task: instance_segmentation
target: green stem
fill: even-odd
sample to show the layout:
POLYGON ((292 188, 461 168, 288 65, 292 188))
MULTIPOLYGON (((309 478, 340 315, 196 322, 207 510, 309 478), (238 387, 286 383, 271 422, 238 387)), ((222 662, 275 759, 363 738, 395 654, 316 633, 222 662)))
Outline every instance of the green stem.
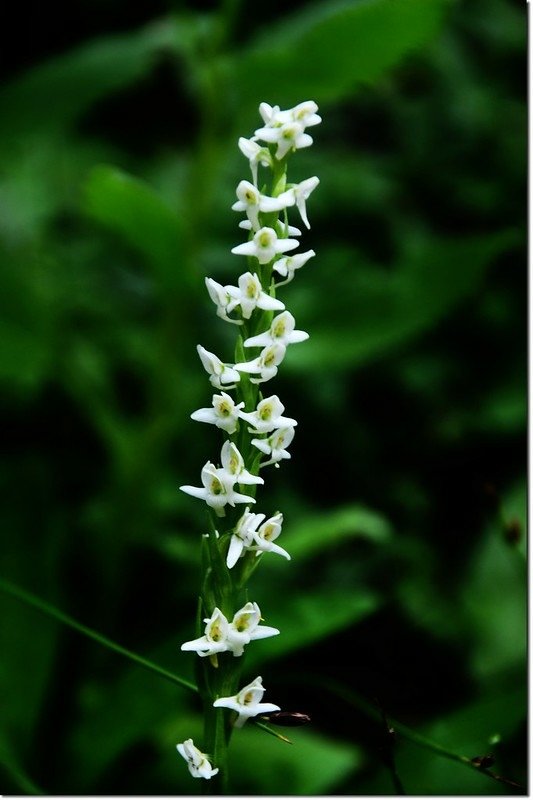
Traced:
POLYGON ((103 646, 173 683, 181 686, 195 693, 199 690, 193 683, 181 677, 130 651, 94 630, 82 624, 53 606, 34 595, 3 579, 0 579, 0 590, 34 608, 44 614, 73 629, 103 646))

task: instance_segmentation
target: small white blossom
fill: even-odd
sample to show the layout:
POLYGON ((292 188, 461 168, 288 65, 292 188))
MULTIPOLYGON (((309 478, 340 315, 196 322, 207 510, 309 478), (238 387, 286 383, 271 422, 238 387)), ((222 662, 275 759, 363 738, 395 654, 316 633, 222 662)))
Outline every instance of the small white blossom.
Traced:
POLYGON ((279 343, 286 347, 290 344, 302 342, 308 339, 309 335, 306 332, 295 330, 295 318, 289 311, 285 311, 273 318, 270 328, 262 334, 246 339, 243 343, 245 347, 265 347, 271 344, 279 343))
POLYGON ((238 145, 242 153, 249 161, 253 179, 255 185, 257 185, 257 181, 258 165, 260 164, 266 167, 272 166, 272 158, 267 148, 259 146, 254 139, 247 139, 241 136, 238 141, 238 145))
POLYGON ((176 745, 177 750, 187 763, 190 772, 193 777, 198 778, 210 779, 220 771, 217 767, 213 769, 206 755, 199 750, 194 744, 192 739, 189 739, 176 745))
POLYGON ((279 428, 297 425, 297 421, 291 418, 281 416, 285 409, 278 396, 274 395, 259 402, 255 411, 247 413, 241 411, 239 416, 253 427, 248 429, 251 434, 259 434, 268 433, 273 430, 279 428))
POLYGON ((217 316, 228 322, 239 325, 243 324, 242 320, 231 319, 228 315, 238 306, 238 300, 231 294, 229 290, 235 287, 223 286, 215 281, 211 278, 206 278, 205 282, 210 297, 217 307, 217 316))
POLYGON ((320 116, 317 114, 318 108, 317 104, 313 101, 305 101, 300 103, 292 109, 281 111, 279 106, 272 106, 264 102, 259 105, 259 112, 266 126, 279 126, 292 121, 298 122, 305 127, 310 127, 318 124, 322 121, 320 116))
POLYGON ((217 708, 227 708, 237 712, 238 716, 234 724, 235 728, 241 728, 249 718, 262 714, 280 710, 280 707, 271 703, 261 703, 265 690, 262 684, 262 678, 259 676, 246 686, 241 689, 235 696, 218 698, 212 705, 217 708))
POLYGON ((236 404, 232 398, 223 391, 220 395, 214 394, 212 400, 212 408, 205 408, 199 409, 191 414, 191 418, 196 421, 212 424, 225 431, 231 435, 236 431, 238 423, 239 413, 244 406, 244 401, 236 404))
POLYGON ((225 516, 224 506, 228 504, 234 507, 236 503, 255 503, 255 500, 249 496, 234 491, 230 474, 224 469, 216 468, 211 462, 207 462, 202 469, 201 476, 203 487, 196 487, 188 485, 181 486, 180 490, 194 497, 204 500, 215 512, 219 516, 225 516))
POLYGON ((280 161, 290 151, 304 148, 312 145, 313 141, 312 137, 305 132, 305 127, 302 123, 295 121, 288 121, 278 127, 274 127, 266 126, 255 131, 255 138, 271 144, 277 144, 275 156, 280 161))
POLYGON ((227 476, 227 480, 230 485, 237 483, 245 485, 263 484, 264 480, 260 476, 255 476, 245 469, 244 459, 235 445, 235 444, 227 440, 224 444, 221 451, 221 459, 223 470, 227 476))
POLYGON ((211 384, 215 388, 222 390, 222 388, 234 388, 236 384, 240 379, 239 373, 233 368, 223 363, 218 357, 201 346, 197 344, 197 351, 205 369, 210 376, 209 380, 211 384))
POLYGON ((249 319, 253 311, 257 308, 264 310, 283 310, 285 307, 282 301, 272 297, 263 290, 259 279, 256 273, 247 272, 240 276, 238 282, 238 287, 227 287, 233 294, 237 302, 240 306, 242 315, 244 319, 249 319))
POLYGON ((312 192, 318 185, 320 181, 318 177, 314 176, 295 185, 292 188, 296 205, 300 213, 302 220, 308 229, 310 229, 310 225, 308 219, 306 209, 306 202, 312 192))
POLYGON ((279 364, 282 362, 286 352, 286 347, 280 344, 266 346, 258 357, 248 362, 240 363, 235 365, 235 369, 244 372, 261 376, 258 378, 250 378, 250 381, 257 384, 268 381, 277 374, 279 364))
POLYGON ((180 646, 182 651, 192 651, 197 653, 201 657, 212 656, 228 650, 228 643, 229 623, 227 619, 220 609, 215 608, 210 618, 204 618, 205 623, 204 636, 184 643, 180 646))
POLYGON ((248 181, 244 180, 239 183, 236 192, 238 201, 233 204, 232 209, 241 212, 245 211, 252 227, 256 231, 260 228, 259 219, 259 212, 267 213, 280 211, 295 204, 296 198, 294 192, 286 192, 280 195, 276 198, 261 194, 255 186, 248 181))
POLYGON ((268 637, 279 634, 279 630, 273 627, 260 625, 261 613, 258 605, 254 602, 248 602, 235 614, 233 619, 228 628, 228 645, 227 649, 232 651, 235 657, 241 656, 244 650, 244 646, 251 641, 268 637))
POLYGON ((249 508, 246 508, 244 513, 237 523, 231 538, 228 550, 226 564, 229 569, 233 568, 245 550, 249 548, 255 541, 254 536, 256 534, 258 525, 264 520, 265 515, 250 513, 249 508))
POLYGON ((256 257, 260 264, 266 264, 273 260, 279 253, 284 253, 297 247, 299 243, 293 239, 279 239, 274 229, 269 227, 263 227, 256 232, 252 240, 232 248, 231 252, 234 254, 250 256, 256 257))
POLYGON ((267 439, 253 439, 251 443, 258 449, 265 454, 271 456, 270 460, 261 464, 262 467, 274 464, 284 459, 290 459, 291 457, 286 448, 289 446, 293 439, 295 434, 294 427, 287 427, 275 431, 267 439))
POLYGON ((282 556, 289 560, 291 558, 288 552, 275 543, 281 532, 283 519, 283 513, 277 512, 274 516, 264 522, 254 534, 254 544, 249 546, 250 551, 256 550, 258 556, 263 552, 273 552, 282 556))
POLYGON ((282 258, 274 262, 273 267, 279 274, 286 278, 286 280, 275 285, 280 286, 290 282, 293 279, 295 271, 305 265, 309 259, 315 256, 316 254, 314 250, 309 250, 309 251, 289 257, 282 258))

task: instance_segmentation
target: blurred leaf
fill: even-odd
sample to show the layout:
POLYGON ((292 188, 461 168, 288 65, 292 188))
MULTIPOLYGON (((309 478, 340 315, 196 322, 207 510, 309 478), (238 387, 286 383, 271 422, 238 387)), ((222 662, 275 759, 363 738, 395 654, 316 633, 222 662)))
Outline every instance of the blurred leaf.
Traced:
POLYGON ((316 513, 300 520, 284 530, 284 538, 292 558, 299 559, 314 556, 324 550, 338 545, 347 540, 354 538, 366 539, 376 543, 384 543, 390 538, 391 530, 387 521, 377 513, 358 505, 340 508, 328 513, 316 513))
POLYGON ((395 348, 437 323, 460 303, 473 296, 480 286, 486 271, 495 257, 508 249, 516 240, 516 231, 506 230, 483 236, 460 239, 430 239, 403 256, 392 272, 361 267, 354 273, 355 253, 331 250, 328 256, 328 281, 342 287, 342 294, 336 291, 329 297, 322 293, 303 292, 294 296, 295 315, 313 332, 310 346, 299 348, 287 362, 295 370, 323 369, 336 370, 363 363, 395 348), (328 323, 335 317, 336 325, 328 323), (328 321, 327 328, 322 321, 328 321))
POLYGON ((4 87, 0 93, 0 112, 3 122, 0 139, 15 140, 20 136, 27 137, 37 132, 57 133, 71 125, 96 101, 136 80, 151 69, 157 56, 166 51, 172 51, 176 42, 176 29, 170 21, 161 20, 133 33, 119 35, 86 43, 67 53, 36 66, 4 87))
POLYGON ((338 101, 349 95, 357 84, 375 81, 409 52, 418 48, 434 36, 438 31, 448 4, 445 0, 371 0, 345 0, 341 2, 318 3, 283 20, 278 26, 270 25, 234 63, 233 68, 238 77, 236 81, 241 100, 250 105, 257 105, 258 99, 288 105, 310 98, 320 103, 338 101))
POLYGON ((120 235, 127 243, 141 252, 149 263, 153 264, 164 287, 171 288, 182 285, 188 280, 180 266, 179 255, 182 250, 180 219, 146 183, 111 166, 101 165, 92 171, 85 187, 85 211, 94 219, 102 223, 120 235))
POLYGON ((377 597, 369 593, 355 593, 351 594, 335 589, 328 589, 312 595, 299 594, 291 597, 288 591, 273 594, 270 601, 266 623, 275 627, 279 625, 282 629, 281 634, 268 639, 266 646, 262 646, 261 642, 257 642, 254 649, 250 648, 247 653, 247 662, 257 666, 267 661, 284 656, 296 650, 316 643, 364 619, 375 611, 379 604, 377 597))
POLYGON ((291 731, 292 747, 249 725, 245 731, 235 731, 229 751, 233 790, 251 795, 319 795, 332 793, 338 785, 361 765, 360 750, 350 743, 332 740, 309 730, 291 731))

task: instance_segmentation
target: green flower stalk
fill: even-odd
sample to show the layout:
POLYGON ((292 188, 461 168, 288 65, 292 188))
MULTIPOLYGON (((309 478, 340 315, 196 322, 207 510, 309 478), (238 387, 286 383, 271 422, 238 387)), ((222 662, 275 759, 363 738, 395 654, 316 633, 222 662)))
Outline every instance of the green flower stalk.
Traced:
POLYGON ((229 364, 198 344, 198 354, 214 390, 210 407, 201 408, 191 415, 193 420, 213 425, 222 431, 223 442, 217 462, 208 461, 201 470, 201 486, 180 486, 181 490, 207 503, 213 530, 202 537, 202 576, 197 637, 184 643, 180 649, 198 654, 198 679, 204 707, 204 753, 189 739, 177 745, 193 776, 211 780, 213 791, 224 792, 227 779, 227 750, 233 730, 259 714, 281 711, 278 705, 262 702, 265 689, 260 675, 241 688, 242 654, 251 642, 280 634, 278 628, 262 624, 262 613, 257 603, 248 600, 248 582, 267 552, 290 559, 289 553, 276 542, 282 532, 283 514, 277 510, 270 516, 250 510, 256 505, 256 492, 265 482, 259 471, 291 457, 289 450, 298 421, 284 414, 285 408, 278 395, 263 392, 263 385, 275 377, 290 345, 307 340, 308 333, 296 329, 296 321, 275 292, 294 278, 296 273, 315 253, 311 251, 287 255, 298 248, 301 231, 288 222, 288 209, 295 207, 306 227, 310 227, 305 203, 320 181, 316 176, 294 185, 287 181, 287 164, 292 153, 313 143, 306 129, 321 122, 315 102, 307 101, 285 111, 262 102, 258 109, 264 123, 250 139, 239 138, 239 148, 249 162, 253 181, 241 180, 232 210, 246 214, 238 227, 249 232, 248 241, 233 247, 231 253, 248 258, 248 270, 238 278, 237 285, 222 285, 207 277, 206 288, 220 318, 239 327, 234 358, 229 364), (260 168, 271 174, 268 194, 258 181, 260 168))

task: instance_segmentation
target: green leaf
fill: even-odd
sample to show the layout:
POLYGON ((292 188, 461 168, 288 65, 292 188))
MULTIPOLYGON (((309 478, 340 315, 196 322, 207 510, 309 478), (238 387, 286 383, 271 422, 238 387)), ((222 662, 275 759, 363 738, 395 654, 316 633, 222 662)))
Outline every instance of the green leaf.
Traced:
POLYGON ((300 559, 316 555, 324 550, 337 546, 350 539, 357 538, 365 539, 377 543, 383 543, 389 540, 391 532, 388 522, 380 515, 359 505, 351 505, 326 513, 315 513, 301 519, 284 530, 284 540, 287 544, 292 558, 300 559))
POLYGON ((342 292, 327 293, 313 291, 294 295, 294 314, 312 334, 310 342, 290 355, 287 366, 298 371, 313 369, 341 370, 349 366, 360 365, 398 347, 436 324, 460 304, 473 297, 480 287, 487 270, 496 257, 516 244, 516 231, 507 230, 488 235, 453 240, 433 238, 409 248, 390 272, 377 267, 357 266, 358 258, 356 251, 330 250, 327 264, 323 266, 328 276, 328 283, 342 285, 342 292), (332 318, 338 322, 334 327, 329 324, 332 318))
POLYGON ((3 121, 1 139, 15 140, 20 136, 28 137, 28 132, 44 131, 56 133, 69 127, 96 101, 136 80, 150 70, 159 54, 173 50, 176 42, 176 28, 169 20, 161 20, 133 33, 119 35, 86 43, 67 53, 38 65, 3 88, 0 94, 0 115, 3 121))
POLYGON ((187 278, 180 266, 180 253, 182 249, 180 218, 147 183, 111 166, 102 165, 97 167, 91 172, 85 187, 84 200, 85 211, 91 217, 120 235, 128 244, 141 252, 148 263, 152 264, 163 287, 172 288, 183 285, 187 278))
POLYGON ((229 751, 229 759, 232 791, 253 795, 319 795, 332 793, 348 776, 359 768, 362 763, 359 748, 345 742, 335 741, 313 731, 300 729, 291 733, 292 748, 259 730, 250 726, 244 732, 236 731, 232 739, 229 751))
POLYGON ((285 17, 277 27, 269 25, 232 66, 238 77, 236 83, 243 103, 257 105, 258 98, 290 106, 303 99, 313 99, 318 102, 336 102, 349 95, 358 84, 374 82, 410 52, 422 46, 438 32, 448 3, 444 0, 346 0, 342 2, 318 3, 290 17, 285 17))
POLYGON ((377 597, 369 593, 350 594, 336 590, 322 590, 318 596, 297 594, 294 598, 287 593, 272 596, 269 604, 267 624, 282 628, 281 634, 268 639, 265 643, 256 642, 254 648, 249 648, 246 655, 247 663, 258 666, 266 661, 285 656, 294 651, 313 644, 357 623, 374 612, 379 606, 377 597))

